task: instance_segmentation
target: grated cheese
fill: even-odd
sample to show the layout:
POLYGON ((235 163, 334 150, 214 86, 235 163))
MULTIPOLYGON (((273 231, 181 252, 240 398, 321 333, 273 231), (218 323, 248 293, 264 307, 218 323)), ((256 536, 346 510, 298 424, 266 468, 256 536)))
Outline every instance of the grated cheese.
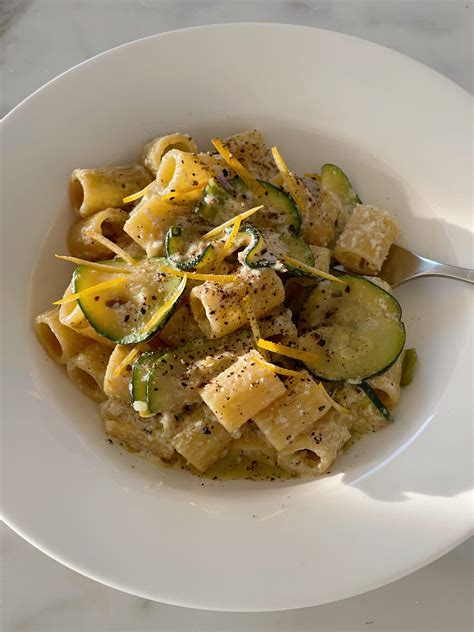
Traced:
POLYGON ((102 282, 90 287, 75 293, 73 293, 61 299, 54 302, 55 305, 60 305, 72 302, 84 296, 91 294, 123 284, 127 279, 125 276, 122 276, 111 280, 102 282))
POLYGON ((214 228, 202 237, 204 239, 208 239, 213 237, 217 235, 225 229, 233 224, 237 221, 241 222, 256 212, 264 207, 264 205, 259 205, 241 213, 237 215, 218 226, 214 228))
POLYGON ((132 272, 132 269, 123 267, 117 266, 108 265, 103 263, 95 262, 70 256, 64 256, 56 254, 55 255, 56 258, 73 263, 77 265, 82 265, 90 268, 95 270, 107 272, 112 273, 128 273, 132 272))
POLYGON ((130 265, 136 265, 136 260, 132 257, 124 250, 119 246, 107 238, 93 230, 88 230, 84 233, 91 239, 100 243, 113 252, 127 263, 130 265))
POLYGON ((135 400, 132 404, 133 409, 137 412, 138 412, 140 417, 144 418, 152 416, 149 410, 147 402, 139 400, 135 400))
POLYGON ((281 155, 276 147, 272 147, 272 154, 276 165, 283 179, 283 185, 285 189, 291 196, 301 210, 303 210, 306 206, 305 200, 302 198, 300 189, 294 173, 289 171, 287 166, 281 155))
POLYGON ((140 335, 146 334, 156 326, 163 317, 169 310, 181 295, 185 288, 187 280, 187 274, 185 273, 182 280, 177 289, 173 294, 151 318, 144 326, 140 331, 140 335))
POLYGON ((218 137, 211 140, 213 145, 226 162, 237 174, 255 196, 265 196, 265 189, 247 169, 238 161, 227 147, 223 143, 218 137))
POLYGON ((339 283, 343 285, 347 285, 344 281, 335 276, 325 272, 303 263, 291 257, 285 256, 283 258, 285 262, 296 268, 314 275, 320 277, 339 283))
POLYGON ((174 276, 182 277, 186 277, 193 280, 204 281, 208 281, 218 283, 230 283, 234 282, 238 280, 238 275, 225 274, 221 275, 215 274, 210 274, 190 272, 186 272, 172 268, 166 267, 160 267, 160 270, 165 273, 174 276))
POLYGON ((321 358, 318 354, 291 347, 279 343, 275 343, 261 338, 258 341, 258 346, 269 351, 288 357, 305 362, 308 362, 313 364, 319 362, 321 358))

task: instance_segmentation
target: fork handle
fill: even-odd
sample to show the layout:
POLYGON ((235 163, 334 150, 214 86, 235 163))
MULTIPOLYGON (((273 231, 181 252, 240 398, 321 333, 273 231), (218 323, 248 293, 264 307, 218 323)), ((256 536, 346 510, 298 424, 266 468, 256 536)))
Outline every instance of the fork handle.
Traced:
POLYGON ((418 273, 414 275, 414 278, 425 276, 439 276, 463 281, 474 284, 474 270, 457 266, 449 265, 430 260, 423 257, 418 257, 424 264, 418 272, 418 273))

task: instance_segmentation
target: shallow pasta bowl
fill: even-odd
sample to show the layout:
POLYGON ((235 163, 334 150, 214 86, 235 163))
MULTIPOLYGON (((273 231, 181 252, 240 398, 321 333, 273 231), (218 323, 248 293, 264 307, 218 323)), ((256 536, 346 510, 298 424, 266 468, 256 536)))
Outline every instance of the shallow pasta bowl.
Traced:
POLYGON ((418 280, 396 291, 404 311, 409 346, 416 346, 421 361, 414 382, 404 393, 393 424, 384 431, 364 438, 324 478, 294 482, 204 482, 185 473, 160 469, 106 443, 96 406, 84 400, 37 344, 31 327, 32 317, 60 295, 69 270, 51 256, 65 250, 65 235, 71 219, 67 188, 69 174, 76 167, 124 163, 135 158, 149 137, 175 130, 189 131, 204 148, 211 137, 256 127, 281 149, 296 171, 316 170, 325 162, 337 163, 349 174, 362 200, 391 210, 402 228, 401 244, 432 259, 470 267, 471 161, 469 138, 470 98, 465 92, 435 72, 395 52, 352 37, 314 29, 274 24, 238 24, 203 27, 164 34, 119 47, 67 72, 28 98, 5 119, 3 127, 3 368, 2 497, 5 522, 37 547, 75 570, 117 588, 152 599, 180 605, 223 610, 274 610, 318 604, 354 595, 382 585, 425 565, 464 540, 470 534, 472 502, 471 461, 469 287, 441 279, 418 280), (160 63, 173 57, 177 64, 160 63))

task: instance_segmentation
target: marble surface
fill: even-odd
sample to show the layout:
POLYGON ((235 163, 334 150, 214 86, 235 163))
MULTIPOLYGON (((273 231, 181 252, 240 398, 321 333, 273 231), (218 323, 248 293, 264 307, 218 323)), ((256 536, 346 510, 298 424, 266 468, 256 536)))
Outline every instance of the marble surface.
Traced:
MULTIPOLYGON (((466 0, 362 0, 319 2, 208 0, 189 1, 129 0, 0 0, 0 33, 1 115, 5 114, 30 93, 64 70, 102 51, 130 40, 166 30, 208 23, 239 21, 271 21, 310 25, 345 32, 377 42, 405 53, 441 72, 471 92, 473 85, 473 50, 472 3, 466 0)), ((1 604, 0 629, 6 632, 152 631, 292 631, 406 631, 431 630, 467 632, 473 628, 472 592, 473 566, 473 541, 465 543, 438 561, 400 581, 358 597, 319 607, 278 613, 240 614, 204 612, 173 607, 130 596, 100 585, 69 570, 39 552, 1 524, 2 558, 0 584, 1 604)))

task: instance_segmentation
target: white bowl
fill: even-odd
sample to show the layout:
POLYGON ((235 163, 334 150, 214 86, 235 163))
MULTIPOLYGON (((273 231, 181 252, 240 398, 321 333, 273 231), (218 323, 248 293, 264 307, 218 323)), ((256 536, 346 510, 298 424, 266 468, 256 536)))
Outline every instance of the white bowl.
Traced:
POLYGON ((210 137, 257 126, 298 172, 317 169, 325 162, 339 163, 351 178, 362 199, 394 212, 402 228, 402 243, 427 256, 468 266, 471 211, 470 97, 463 90, 428 68, 391 50, 339 33, 279 24, 229 24, 176 31, 134 42, 99 56, 65 73, 28 98, 4 119, 3 134, 4 291, 3 296, 3 500, 5 521, 31 543, 69 567, 121 590, 172 604, 222 610, 276 610, 318 604, 354 595, 390 582, 432 561, 465 539, 471 530, 471 458, 469 304, 471 287, 447 280, 418 280, 396 292, 403 307, 409 345, 417 348, 421 360, 413 384, 404 391, 395 421, 387 430, 359 441, 326 477, 297 483, 203 482, 185 473, 160 469, 106 443, 96 406, 79 394, 37 344, 31 328, 32 317, 60 295, 71 269, 51 256, 65 250, 65 234, 72 217, 68 202, 67 183, 71 169, 134 160, 149 137, 174 130, 188 131, 206 148, 210 137))

